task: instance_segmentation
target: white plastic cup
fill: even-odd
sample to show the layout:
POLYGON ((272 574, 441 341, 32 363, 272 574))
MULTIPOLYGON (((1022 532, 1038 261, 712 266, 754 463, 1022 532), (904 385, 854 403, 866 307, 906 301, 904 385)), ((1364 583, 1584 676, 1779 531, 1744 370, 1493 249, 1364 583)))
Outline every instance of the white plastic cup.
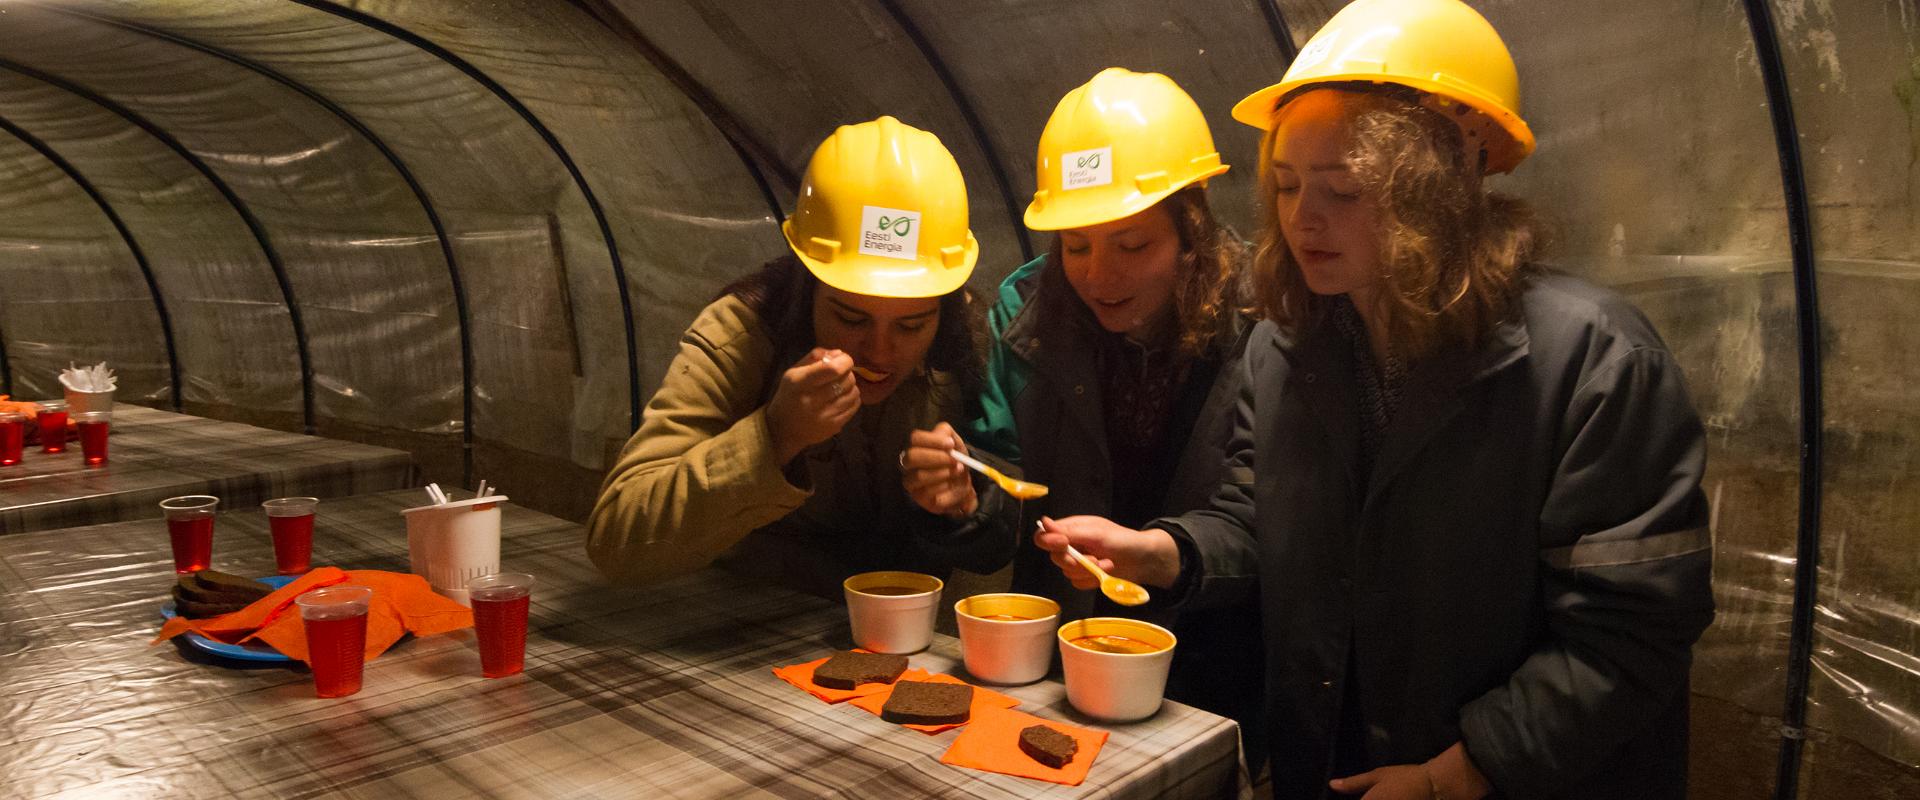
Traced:
POLYGON ((1072 706, 1087 716, 1106 722, 1130 722, 1150 717, 1160 708, 1177 638, 1170 631, 1157 625, 1125 618, 1100 617, 1077 620, 1061 626, 1057 635, 1068 699, 1072 706), (1150 648, 1143 652, 1110 652, 1092 649, 1075 642, 1090 637, 1117 637, 1150 648))
POLYGON ((499 505, 509 499, 503 495, 492 495, 440 504, 411 508, 401 511, 407 523, 410 572, 424 576, 434 591, 464 605, 470 605, 467 585, 472 579, 499 572, 501 511, 499 505))
POLYGON ((1013 685, 1032 683, 1045 677, 1051 665, 1060 608, 1057 602, 1037 596, 1011 593, 973 595, 956 602, 955 609, 963 662, 969 674, 986 683, 1013 685))
POLYGON ((63 387, 65 398, 70 414, 75 415, 90 412, 111 412, 113 405, 113 390, 94 392, 83 392, 63 387))
POLYGON ((854 575, 843 582, 853 640, 857 647, 876 653, 895 654, 911 654, 926 649, 931 642, 943 582, 935 577, 918 573, 895 571, 881 571, 854 575))

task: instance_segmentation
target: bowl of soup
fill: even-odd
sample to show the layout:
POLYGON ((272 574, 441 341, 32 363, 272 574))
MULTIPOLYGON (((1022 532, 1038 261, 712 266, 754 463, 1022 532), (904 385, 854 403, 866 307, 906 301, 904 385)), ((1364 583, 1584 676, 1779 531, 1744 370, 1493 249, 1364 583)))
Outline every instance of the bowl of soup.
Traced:
POLYGON ((982 682, 1006 685, 1028 684, 1043 679, 1050 668, 1054 651, 1054 635, 1060 610, 1058 603, 1038 596, 1013 593, 994 593, 970 596, 955 602, 955 618, 961 643, 962 659, 968 673, 982 682))
POLYGON ((1073 707, 1089 717, 1108 722, 1127 722, 1146 718, 1159 711, 1177 638, 1165 628, 1138 620, 1110 617, 1080 619, 1061 625, 1056 634, 1068 699, 1073 707))
POLYGON ((943 582, 937 577, 918 573, 895 571, 879 571, 854 575, 842 582, 848 610, 852 638, 856 646, 874 653, 907 654, 925 650, 931 642, 943 582))

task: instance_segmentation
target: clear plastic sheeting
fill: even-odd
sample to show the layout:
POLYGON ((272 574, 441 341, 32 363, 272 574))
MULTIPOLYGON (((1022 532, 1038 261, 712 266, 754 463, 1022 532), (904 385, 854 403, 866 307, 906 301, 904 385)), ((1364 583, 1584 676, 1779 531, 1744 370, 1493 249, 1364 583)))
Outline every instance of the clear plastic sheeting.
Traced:
MULTIPOLYGON (((708 0, 359 0, 14 0, 0 3, 0 58, 83 86, 151 121, 233 189, 236 206, 183 157, 100 102, 0 67, 0 115, 57 151, 103 193, 144 253, 171 319, 184 401, 192 407, 299 424, 302 342, 310 352, 318 427, 424 451, 470 435, 482 473, 531 506, 578 517, 693 316, 726 284, 785 251, 767 197, 784 208, 814 146, 837 126, 888 114, 939 134, 963 167, 983 256, 971 285, 985 291, 1047 239, 1015 221, 1031 194, 1036 140, 1058 97, 1108 65, 1169 74, 1200 102, 1231 171, 1211 182, 1214 207, 1243 236, 1258 235, 1256 132, 1227 117, 1232 102, 1283 74, 1287 49, 1271 23, 1282 18, 1295 48, 1345 4, 1339 0, 1059 0, 735 2, 708 0), (285 268, 284 294, 268 252, 285 268)), ((1468 0, 1498 27, 1521 69, 1524 114, 1539 137, 1538 153, 1495 187, 1529 200, 1553 231, 1552 264, 1625 291, 1657 324, 1682 365, 1708 431, 1718 619, 1696 649, 1693 689, 1765 730, 1696 730, 1696 744, 1747 737, 1741 770, 1771 758, 1785 685, 1801 480, 1800 336, 1779 157, 1744 2, 1592 3, 1468 0)), ((1849 785, 1826 759, 1825 735, 1910 767, 1920 765, 1920 456, 1920 360, 1911 310, 1920 304, 1920 11, 1909 3, 1851 4, 1773 0, 1813 213, 1825 407, 1822 550, 1811 701, 1810 787, 1849 785)), ((125 242, 78 186, 18 137, 0 136, 0 331, 17 396, 57 395, 52 372, 69 361, 110 361, 123 376, 122 398, 164 405, 173 390, 155 298, 125 242)))
POLYGON ((167 356, 160 344, 160 328, 151 296, 127 246, 101 210, 64 171, 20 139, 0 133, 0 184, 9 188, 0 194, 0 285, 7 296, 8 361, 14 375, 15 392, 28 398, 57 397, 62 393, 56 377, 69 360, 111 362, 120 373, 120 385, 130 398, 153 398, 168 388, 167 356))

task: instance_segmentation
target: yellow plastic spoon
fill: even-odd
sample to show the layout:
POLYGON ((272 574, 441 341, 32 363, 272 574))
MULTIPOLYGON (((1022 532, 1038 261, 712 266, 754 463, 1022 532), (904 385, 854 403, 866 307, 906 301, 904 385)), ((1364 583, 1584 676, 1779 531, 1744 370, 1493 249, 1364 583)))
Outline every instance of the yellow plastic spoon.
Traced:
MULTIPOLYGON (((1121 605, 1134 606, 1146 603, 1150 598, 1146 589, 1137 583, 1111 575, 1102 569, 1090 558, 1081 553, 1069 544, 1066 551, 1069 556, 1077 561, 1087 570, 1098 577, 1100 589, 1108 598, 1121 605)), ((1044 520, 1037 523, 1039 529, 1044 532, 1046 529, 1044 520)))
POLYGON ((949 451, 950 455, 961 463, 981 473, 991 479, 1010 496, 1023 501, 1042 497, 1048 494, 1050 488, 1041 484, 1028 482, 1012 478, 980 461, 975 459, 955 449, 949 451))

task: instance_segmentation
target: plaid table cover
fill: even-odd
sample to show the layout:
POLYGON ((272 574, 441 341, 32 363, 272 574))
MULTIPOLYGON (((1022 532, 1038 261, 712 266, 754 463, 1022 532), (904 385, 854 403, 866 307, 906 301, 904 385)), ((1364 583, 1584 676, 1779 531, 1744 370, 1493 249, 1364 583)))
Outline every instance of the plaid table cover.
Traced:
POLYGON ((328 498, 405 488, 418 482, 412 455, 400 450, 277 431, 117 403, 114 409, 107 465, 85 468, 78 441, 70 442, 64 453, 49 455, 30 445, 20 465, 0 467, 0 535, 160 516, 157 502, 178 495, 209 494, 222 498, 222 508, 246 508, 275 497, 304 495, 328 498))
MULTIPOLYGON (((890 724, 849 705, 829 706, 772 676, 771 670, 850 646, 846 615, 841 606, 709 569, 645 591, 606 588, 584 556, 582 527, 508 504, 503 523, 502 568, 536 575, 525 676, 483 680, 471 631, 404 641, 367 666, 363 692, 340 700, 315 699, 308 672, 277 666, 245 668, 170 643, 149 647, 172 576, 163 523, 153 519, 0 538, 0 797, 347 797, 383 800, 472 796, 550 798, 1067 798, 1211 798, 1249 795, 1234 724, 1171 701, 1147 722, 1103 727, 1113 732, 1083 786, 1069 787, 939 764, 957 731, 930 736, 890 724)), ((424 493, 410 490, 321 502, 313 563, 401 571, 408 567, 401 509, 424 502, 424 493)), ((268 575, 274 562, 263 516, 252 510, 219 515, 213 567, 241 574, 268 575)), ((1051 680, 1008 690, 1028 713, 1089 726, 1065 702, 1063 685, 1051 680)), ((913 666, 961 675, 956 639, 940 635, 932 650, 910 657, 913 666)))

